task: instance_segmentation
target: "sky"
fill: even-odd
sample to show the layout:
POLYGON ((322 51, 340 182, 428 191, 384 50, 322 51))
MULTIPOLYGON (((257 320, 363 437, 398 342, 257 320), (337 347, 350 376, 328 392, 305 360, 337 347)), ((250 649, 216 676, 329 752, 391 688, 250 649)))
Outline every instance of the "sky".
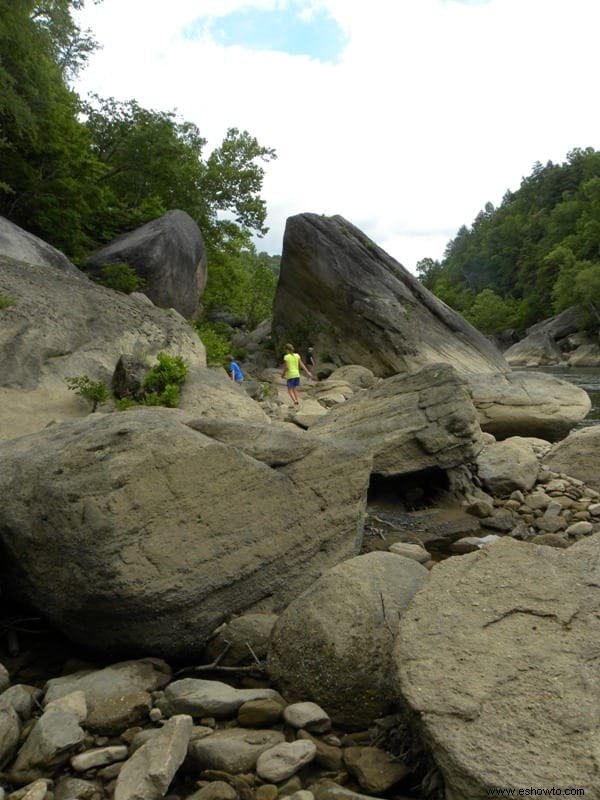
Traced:
POLYGON ((299 213, 341 214, 412 272, 422 258, 442 259, 447 245, 463 225, 469 226, 488 202, 498 206, 507 190, 515 191, 537 162, 563 163, 573 148, 600 148, 600 105, 598 101, 597 33, 600 25, 600 0, 104 0, 96 5, 88 0, 84 9, 73 14, 79 25, 92 30, 100 46, 73 87, 84 97, 90 92, 124 101, 134 99, 146 109, 175 112, 179 119, 194 122, 207 140, 205 155, 220 144, 230 126, 250 132, 264 146, 276 149, 277 159, 266 164, 262 195, 267 205, 269 234, 255 241, 258 251, 281 254, 286 218, 299 213))

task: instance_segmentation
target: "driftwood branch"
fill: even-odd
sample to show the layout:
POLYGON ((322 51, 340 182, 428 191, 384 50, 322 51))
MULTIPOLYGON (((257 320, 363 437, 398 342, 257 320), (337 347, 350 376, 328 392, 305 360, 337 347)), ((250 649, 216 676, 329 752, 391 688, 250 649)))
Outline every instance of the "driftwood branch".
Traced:
POLYGON ((231 642, 226 642, 223 651, 211 663, 184 667, 179 670, 175 673, 175 677, 185 674, 200 674, 209 672, 213 672, 233 674, 253 674, 266 675, 266 670, 264 665, 258 658, 248 642, 245 643, 254 660, 254 664, 242 666, 221 666, 220 663, 233 646, 231 642))

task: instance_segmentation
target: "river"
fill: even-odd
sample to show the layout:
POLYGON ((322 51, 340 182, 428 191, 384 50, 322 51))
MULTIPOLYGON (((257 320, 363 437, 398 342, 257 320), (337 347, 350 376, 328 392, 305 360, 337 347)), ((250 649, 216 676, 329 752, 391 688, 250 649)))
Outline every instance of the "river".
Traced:
POLYGON ((592 403, 592 407, 587 417, 575 427, 581 427, 600 424, 600 368, 596 367, 581 367, 577 368, 563 367, 555 366, 557 367, 540 367, 535 369, 536 372, 542 372, 570 382, 586 391, 590 397, 592 403))

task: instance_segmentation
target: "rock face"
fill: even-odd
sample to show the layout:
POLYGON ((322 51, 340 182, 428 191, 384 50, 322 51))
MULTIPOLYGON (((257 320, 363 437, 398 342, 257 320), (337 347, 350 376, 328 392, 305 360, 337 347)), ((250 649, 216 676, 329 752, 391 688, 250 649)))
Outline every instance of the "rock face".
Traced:
POLYGON ((600 488, 600 426, 590 426, 572 432, 563 440, 555 444, 546 457, 546 462, 550 468, 558 472, 567 474, 584 482, 598 492, 600 488))
POLYGON ((391 667, 391 654, 398 618, 405 610, 415 592, 422 587, 428 576, 428 571, 414 560, 383 552, 373 552, 347 561, 331 569, 303 594, 290 604, 281 615, 273 630, 268 658, 268 670, 271 678, 289 703, 307 697, 325 708, 336 723, 354 727, 366 726, 375 718, 390 712, 394 699, 393 685, 390 681, 391 667))
POLYGON ((38 267, 54 269, 87 282, 86 276, 73 264, 67 258, 64 254, 42 240, 19 227, 3 217, 0 217, 0 255, 10 261, 24 262, 38 267))
POLYGON ((160 308, 174 308, 187 319, 194 317, 199 309, 199 302, 207 279, 207 257, 201 232, 197 225, 186 212, 175 210, 142 226, 135 231, 121 235, 110 244, 95 252, 85 266, 89 275, 100 276, 104 265, 119 262, 129 264, 145 282, 143 292, 160 308))
POLYGON ((525 338, 513 344, 504 351, 505 359, 513 366, 539 366, 550 365, 573 366, 598 366, 600 362, 600 348, 598 344, 598 335, 583 330, 589 326, 589 315, 581 306, 572 306, 554 317, 539 322, 527 329, 525 338))
POLYGON ((162 654, 176 656, 193 655, 215 628, 228 616, 249 609, 278 611, 329 567, 358 553, 372 459, 358 443, 315 441, 306 453, 303 434, 294 460, 275 468, 249 456, 241 449, 205 436, 183 423, 184 415, 175 409, 140 408, 117 414, 93 414, 83 420, 64 422, 30 436, 6 441, 0 450, 0 560, 3 582, 39 610, 72 639, 97 650, 162 654))
POLYGON ((109 385, 121 353, 135 353, 153 362, 158 352, 183 356, 192 370, 206 366, 204 347, 186 321, 177 314, 169 315, 143 300, 101 287, 86 278, 74 279, 72 275, 55 269, 45 269, 0 258, 0 293, 15 299, 14 305, 0 310, 0 359, 3 365, 0 375, 0 439, 31 433, 56 420, 83 416, 90 412, 90 404, 67 389, 65 377, 87 375, 93 380, 104 380, 109 385))
POLYGON ((373 471, 384 476, 400 475, 433 467, 447 469, 472 460, 481 447, 480 437, 481 433, 465 381, 448 363, 428 366, 411 375, 398 375, 381 381, 342 404, 335 407, 311 426, 310 435, 352 439, 365 442, 372 448, 374 455, 373 471))
POLYGON ((550 441, 554 441, 563 437, 590 412, 591 400, 584 390, 554 376, 524 371, 516 371, 508 374, 480 375, 468 376, 468 382, 473 402, 476 408, 482 430, 492 434, 499 440, 512 436, 538 437, 550 441))
POLYGON ((557 786, 559 777, 561 787, 585 787, 585 796, 599 799, 598 756, 600 745, 600 695, 598 691, 597 644, 600 633, 600 593, 598 587, 600 540, 599 534, 563 550, 504 539, 478 552, 447 560, 434 568, 425 587, 416 594, 407 612, 401 618, 395 653, 400 693, 415 715, 416 730, 445 778, 447 800, 484 800, 492 787, 522 789, 557 786))
POLYGON ((327 217, 306 213, 288 218, 285 231, 280 274, 274 305, 273 332, 278 345, 290 341, 300 347, 302 342, 313 343, 322 360, 333 360, 337 365, 356 364, 369 368, 378 376, 385 377, 401 372, 412 371, 430 363, 445 362, 454 365, 459 372, 470 373, 508 370, 508 366, 500 353, 486 338, 426 289, 406 270, 360 231, 340 216, 327 217))

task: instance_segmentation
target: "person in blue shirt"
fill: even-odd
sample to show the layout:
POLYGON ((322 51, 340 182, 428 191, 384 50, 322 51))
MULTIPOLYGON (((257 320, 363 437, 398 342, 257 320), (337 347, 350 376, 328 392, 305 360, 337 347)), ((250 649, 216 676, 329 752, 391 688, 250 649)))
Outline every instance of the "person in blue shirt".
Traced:
POLYGON ((232 355, 228 355, 226 359, 228 366, 229 375, 230 379, 236 382, 240 382, 244 380, 244 376, 242 370, 234 359, 232 355))

